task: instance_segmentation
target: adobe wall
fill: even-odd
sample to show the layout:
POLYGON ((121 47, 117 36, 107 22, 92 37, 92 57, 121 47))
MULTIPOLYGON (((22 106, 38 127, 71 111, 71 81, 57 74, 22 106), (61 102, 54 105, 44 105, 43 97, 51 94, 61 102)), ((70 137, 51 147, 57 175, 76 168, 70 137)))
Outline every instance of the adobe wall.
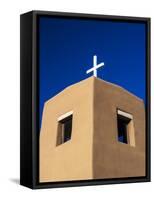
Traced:
POLYGON ((93 147, 93 178, 109 178, 143 176, 145 175, 145 113, 144 104, 142 100, 133 95, 122 88, 112 84, 106 82, 99 79, 95 79, 94 86, 94 106, 93 104, 94 111, 94 124, 93 147), (135 136, 136 145, 137 146, 133 147, 128 144, 125 144, 118 141, 117 120, 117 108, 118 108, 133 115, 134 120, 135 136))
POLYGON ((141 176, 145 176, 145 113, 143 101, 122 88, 94 77, 89 78, 67 88, 45 103, 43 114, 42 124, 40 136, 40 182, 64 181, 71 180, 77 180, 128 177, 141 176), (117 129, 117 108, 133 115, 135 131, 135 147, 133 147, 128 144, 120 143, 117 138, 118 134, 117 129), (73 111, 73 123, 71 140, 56 147, 56 141, 58 124, 57 119, 60 116, 70 111, 73 111))
POLYGON ((40 182, 65 181, 71 180, 75 180, 92 179, 92 137, 93 123, 92 119, 93 97, 93 78, 89 78, 74 85, 67 88, 51 99, 45 103, 43 114, 42 124, 40 136, 40 182), (58 123, 57 121, 58 117, 70 111, 73 111, 72 136, 70 140, 56 147, 56 142, 58 123))

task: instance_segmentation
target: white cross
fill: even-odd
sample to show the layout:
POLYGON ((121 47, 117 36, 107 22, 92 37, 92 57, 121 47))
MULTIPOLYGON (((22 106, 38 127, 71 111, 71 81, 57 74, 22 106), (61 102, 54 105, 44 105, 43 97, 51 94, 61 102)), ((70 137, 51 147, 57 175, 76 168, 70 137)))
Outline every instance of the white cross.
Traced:
POLYGON ((104 66, 104 62, 103 62, 99 64, 97 64, 97 57, 95 54, 93 57, 93 67, 86 71, 87 74, 93 71, 93 76, 97 77, 97 69, 103 66, 104 66))

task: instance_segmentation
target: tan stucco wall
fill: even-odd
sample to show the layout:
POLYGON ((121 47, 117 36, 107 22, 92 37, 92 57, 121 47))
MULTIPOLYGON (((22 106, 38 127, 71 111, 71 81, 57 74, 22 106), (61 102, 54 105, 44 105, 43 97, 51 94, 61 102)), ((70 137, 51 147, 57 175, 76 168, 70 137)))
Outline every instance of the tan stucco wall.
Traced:
POLYGON ((80 180, 98 178, 131 177, 132 176, 141 176, 145 175, 145 114, 143 101, 125 90, 113 84, 111 84, 97 78, 91 77, 87 79, 71 86, 67 88, 45 103, 43 114, 42 124, 40 136, 40 182, 44 182, 72 180, 80 180), (133 147, 128 144, 124 144, 117 141, 117 128, 116 109, 118 108, 132 114, 134 118, 135 134, 136 147, 133 147), (56 146, 56 141, 58 124, 57 121, 58 117, 70 111, 73 111, 73 118, 72 137, 69 141, 58 146, 56 146))
POLYGON ((93 125, 92 116, 93 94, 93 83, 94 79, 88 79, 67 88, 62 92, 57 95, 53 98, 45 103, 43 114, 42 125, 40 136, 40 182, 60 181, 65 180, 75 180, 92 179, 92 143, 93 125), (73 110, 73 117, 72 136, 70 140, 56 147, 56 141, 58 124, 57 121, 58 117, 68 112, 73 110))
POLYGON ((93 177, 97 179, 98 178, 115 178, 124 177, 145 176, 145 115, 144 104, 142 100, 131 94, 122 88, 106 82, 99 79, 95 79, 94 84, 94 119, 93 152, 93 177), (117 120, 117 108, 133 115, 134 126, 135 132, 135 147, 130 146, 129 144, 125 144, 118 141, 117 120))

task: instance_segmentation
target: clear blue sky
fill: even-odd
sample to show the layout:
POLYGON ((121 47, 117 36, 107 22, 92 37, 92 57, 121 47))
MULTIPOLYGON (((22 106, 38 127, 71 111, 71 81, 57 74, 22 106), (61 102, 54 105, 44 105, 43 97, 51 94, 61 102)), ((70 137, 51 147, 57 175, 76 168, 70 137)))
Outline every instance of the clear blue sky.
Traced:
POLYGON ((98 55, 98 62, 104 62, 105 66, 98 70, 98 77, 121 86, 145 101, 145 86, 146 48, 145 35, 146 37, 145 23, 114 22, 101 20, 92 20, 57 18, 48 18, 41 16, 39 23, 39 50, 40 48, 39 57, 39 91, 40 95, 39 99, 40 119, 41 124, 42 113, 44 102, 58 93, 66 87, 89 77, 91 74, 86 75, 86 70, 92 67, 93 60, 93 55, 98 55))

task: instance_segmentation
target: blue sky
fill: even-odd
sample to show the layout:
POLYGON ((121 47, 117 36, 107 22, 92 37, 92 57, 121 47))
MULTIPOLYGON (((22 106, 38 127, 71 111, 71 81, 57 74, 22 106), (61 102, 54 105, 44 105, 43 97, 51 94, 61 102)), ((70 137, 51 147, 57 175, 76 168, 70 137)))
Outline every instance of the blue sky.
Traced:
POLYGON ((44 102, 52 97, 68 86, 91 76, 93 74, 86 74, 86 70, 92 67, 93 61, 93 55, 98 55, 98 62, 105 62, 105 67, 98 69, 98 77, 121 86, 145 101, 145 81, 146 59, 146 28, 144 23, 115 22, 100 20, 76 19, 49 17, 45 17, 41 16, 39 22, 39 94, 40 124, 41 122, 42 114, 44 102))

